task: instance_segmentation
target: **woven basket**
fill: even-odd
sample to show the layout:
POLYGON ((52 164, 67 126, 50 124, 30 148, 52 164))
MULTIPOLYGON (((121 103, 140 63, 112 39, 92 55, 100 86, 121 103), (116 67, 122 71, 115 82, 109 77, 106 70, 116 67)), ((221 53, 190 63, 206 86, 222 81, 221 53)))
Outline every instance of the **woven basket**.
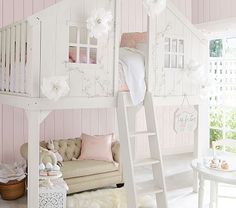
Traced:
POLYGON ((21 180, 23 181, 10 181, 7 183, 6 184, 0 183, 0 193, 3 200, 13 200, 17 199, 21 197, 25 194, 25 179, 21 180))

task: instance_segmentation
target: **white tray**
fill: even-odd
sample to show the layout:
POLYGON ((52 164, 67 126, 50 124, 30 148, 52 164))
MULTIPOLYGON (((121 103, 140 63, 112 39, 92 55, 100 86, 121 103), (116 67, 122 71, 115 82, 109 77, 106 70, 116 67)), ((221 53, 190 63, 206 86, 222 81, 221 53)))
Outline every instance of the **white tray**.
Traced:
POLYGON ((210 167, 210 162, 207 163, 206 161, 209 160, 209 162, 212 158, 210 156, 209 158, 205 158, 204 165, 205 167, 210 169, 213 170, 225 172, 232 172, 236 171, 236 160, 231 158, 224 158, 220 159, 226 161, 229 165, 229 169, 224 169, 217 167, 219 168, 216 168, 210 167))

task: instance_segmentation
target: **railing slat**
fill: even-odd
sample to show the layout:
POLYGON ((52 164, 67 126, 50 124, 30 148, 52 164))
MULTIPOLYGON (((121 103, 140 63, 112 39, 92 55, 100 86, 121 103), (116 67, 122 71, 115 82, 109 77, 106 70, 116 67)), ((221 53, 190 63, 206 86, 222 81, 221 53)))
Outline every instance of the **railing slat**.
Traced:
POLYGON ((6 74, 6 89, 7 93, 9 91, 10 79, 9 80, 10 74, 10 42, 11 32, 10 28, 7 28, 6 46, 6 71, 5 76, 6 74))
POLYGON ((25 86, 26 82, 25 77, 25 72, 26 56, 27 56, 26 51, 26 24, 25 22, 21 24, 21 72, 20 81, 21 79, 20 87, 20 91, 21 93, 25 93, 25 86))
POLYGON ((11 65, 10 70, 10 91, 13 92, 14 92, 15 88, 14 90, 15 86, 15 26, 14 26, 12 27, 11 28, 11 63, 10 67, 11 65))
POLYGON ((15 85, 15 90, 17 93, 20 92, 20 83, 21 75, 20 77, 21 73, 20 60, 20 47, 21 47, 20 43, 21 29, 19 23, 16 27, 16 55, 15 53, 16 59, 16 74, 15 78, 16 76, 15 85))
POLYGON ((0 92, 2 89, 2 31, 0 31, 0 92))
POLYGON ((3 30, 2 35, 2 88, 1 88, 3 92, 5 89, 5 73, 6 57, 6 32, 7 31, 3 30))

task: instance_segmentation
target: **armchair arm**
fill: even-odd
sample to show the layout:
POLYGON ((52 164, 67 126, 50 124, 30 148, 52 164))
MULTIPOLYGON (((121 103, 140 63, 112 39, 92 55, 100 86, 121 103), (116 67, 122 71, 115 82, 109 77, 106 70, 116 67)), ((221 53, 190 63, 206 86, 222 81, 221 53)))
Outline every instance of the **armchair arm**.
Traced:
MULTIPOLYGON (((40 164, 42 162, 46 164, 48 162, 55 164, 57 163, 57 160, 55 154, 47 150, 47 149, 40 146, 40 153, 39 157, 40 161, 39 160, 40 164)), ((27 161, 28 159, 28 143, 26 143, 22 145, 20 149, 21 156, 27 161)))
POLYGON ((117 140, 116 142, 113 142, 112 147, 112 152, 114 161, 120 164, 120 144, 117 140))
POLYGON ((22 157, 27 161, 28 159, 28 143, 23 144, 20 148, 20 152, 22 157))

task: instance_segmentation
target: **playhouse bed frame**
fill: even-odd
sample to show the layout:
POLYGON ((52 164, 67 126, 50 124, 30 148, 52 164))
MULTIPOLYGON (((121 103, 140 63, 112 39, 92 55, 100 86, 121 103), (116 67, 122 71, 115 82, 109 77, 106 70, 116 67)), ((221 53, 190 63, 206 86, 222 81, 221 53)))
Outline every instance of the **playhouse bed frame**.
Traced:
MULTIPOLYGON (((38 207, 39 179, 38 169, 40 124, 51 111, 58 109, 101 108, 116 108, 117 104, 118 82, 118 59, 120 36, 120 0, 64 0, 22 21, 17 22, 0 29, 0 103, 25 109, 28 119, 28 142, 29 146, 28 157, 28 208, 38 207), (68 59, 69 47, 76 47, 78 51, 80 47, 92 47, 89 43, 83 44, 79 42, 70 44, 70 27, 77 27, 78 35, 81 28, 84 29, 86 20, 95 8, 103 8, 110 9, 114 15, 113 27, 109 34, 105 47, 98 42, 96 46, 97 52, 97 64, 81 63, 70 63, 68 59), (42 79, 46 77, 64 75, 69 76, 70 94, 56 102, 49 100, 42 95, 40 88, 42 79)), ((181 75, 181 68, 165 68, 163 58, 166 54, 164 49, 166 37, 184 40, 184 64, 194 58, 203 62, 207 63, 207 42, 200 32, 168 1, 166 10, 157 18, 149 18, 149 40, 148 63, 146 69, 146 81, 148 89, 154 96, 154 104, 159 105, 181 105, 184 94, 188 95, 189 104, 196 106, 199 113, 198 122, 198 128, 195 134, 195 157, 199 156, 204 147, 208 146, 208 137, 207 102, 200 101, 198 91, 186 85, 183 80, 179 79, 181 75)))

